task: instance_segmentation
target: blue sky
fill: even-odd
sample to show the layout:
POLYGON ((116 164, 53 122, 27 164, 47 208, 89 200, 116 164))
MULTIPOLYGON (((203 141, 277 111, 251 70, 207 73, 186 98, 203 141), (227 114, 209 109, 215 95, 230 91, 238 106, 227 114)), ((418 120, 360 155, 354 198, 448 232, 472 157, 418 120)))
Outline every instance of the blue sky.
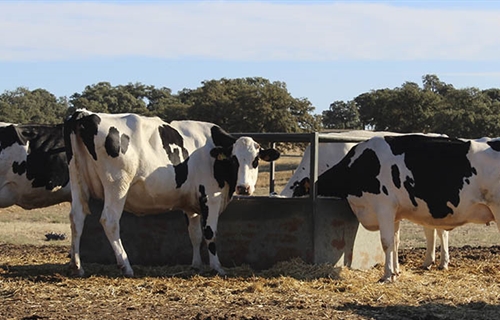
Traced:
POLYGON ((330 103, 337 100, 351 100, 359 94, 377 89, 398 87, 407 80, 421 84, 422 75, 435 74, 443 81, 457 87, 500 88, 500 1, 117 1, 39 1, 35 2, 1 1, 0 9, 0 92, 20 87, 43 88, 58 96, 69 96, 76 92, 81 93, 86 86, 105 81, 115 85, 137 82, 171 89, 174 93, 185 88, 197 88, 206 80, 225 78, 258 77, 285 82, 291 95, 296 98, 307 98, 315 107, 318 114, 329 108, 330 103))

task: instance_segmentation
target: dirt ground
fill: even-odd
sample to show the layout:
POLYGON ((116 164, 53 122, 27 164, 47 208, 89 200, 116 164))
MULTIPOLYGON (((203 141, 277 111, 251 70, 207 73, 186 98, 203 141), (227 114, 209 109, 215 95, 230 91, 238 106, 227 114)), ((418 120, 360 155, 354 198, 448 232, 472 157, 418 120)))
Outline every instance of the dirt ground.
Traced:
POLYGON ((295 260, 279 264, 271 269, 258 272, 247 267, 227 268, 228 276, 223 278, 207 272, 196 273, 187 266, 167 267, 148 267, 134 266, 136 278, 121 278, 114 265, 85 264, 88 278, 72 278, 67 275, 68 246, 44 246, 0 244, 0 318, 5 319, 434 319, 496 319, 500 313, 500 246, 450 248, 452 260, 449 270, 421 270, 421 265, 424 249, 404 249, 399 253, 403 271, 397 282, 383 285, 377 282, 382 273, 382 267, 377 267, 367 271, 359 271, 325 265, 314 266, 295 260))

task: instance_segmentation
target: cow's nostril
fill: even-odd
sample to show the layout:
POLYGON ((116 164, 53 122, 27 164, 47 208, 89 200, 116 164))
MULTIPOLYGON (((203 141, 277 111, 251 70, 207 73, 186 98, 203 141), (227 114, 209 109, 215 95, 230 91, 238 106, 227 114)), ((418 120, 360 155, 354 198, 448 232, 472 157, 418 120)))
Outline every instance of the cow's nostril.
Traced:
POLYGON ((248 195, 249 193, 249 188, 250 190, 249 186, 243 186, 239 185, 241 186, 237 186, 236 190, 239 195, 248 195))

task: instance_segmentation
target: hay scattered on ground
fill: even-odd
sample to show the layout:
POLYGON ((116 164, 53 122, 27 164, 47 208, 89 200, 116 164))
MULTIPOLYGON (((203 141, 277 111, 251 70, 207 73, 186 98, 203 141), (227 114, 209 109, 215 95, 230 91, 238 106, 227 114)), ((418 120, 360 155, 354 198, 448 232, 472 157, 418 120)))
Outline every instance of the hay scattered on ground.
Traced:
POLYGON ((500 247, 476 247, 452 248, 450 269, 425 271, 419 267, 425 250, 419 249, 401 251, 402 274, 395 284, 381 284, 377 282, 383 271, 381 266, 365 271, 336 268, 330 265, 309 265, 298 259, 279 263, 269 270, 256 271, 246 266, 228 268, 228 277, 220 277, 207 270, 198 274, 188 266, 160 267, 133 266, 136 273, 135 279, 122 278, 114 265, 85 264, 88 278, 71 278, 66 274, 69 248, 56 246, 24 246, 0 245, 0 314, 7 319, 144 319, 318 319, 331 318, 354 319, 487 319, 496 318, 500 311, 500 264, 500 247))

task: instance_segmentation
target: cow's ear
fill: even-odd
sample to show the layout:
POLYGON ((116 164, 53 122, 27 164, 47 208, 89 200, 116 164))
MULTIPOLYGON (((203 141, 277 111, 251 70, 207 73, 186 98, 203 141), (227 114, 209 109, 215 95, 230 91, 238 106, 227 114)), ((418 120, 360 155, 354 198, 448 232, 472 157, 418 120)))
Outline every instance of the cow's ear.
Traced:
POLYGON ((223 160, 227 160, 228 158, 226 154, 225 149, 222 147, 214 147, 214 148, 210 150, 210 155, 217 160, 221 161, 223 160))
POLYGON ((271 149, 264 149, 266 150, 261 149, 259 152, 259 158, 263 160, 268 162, 277 160, 280 156, 280 152, 275 149, 269 148, 271 149))

